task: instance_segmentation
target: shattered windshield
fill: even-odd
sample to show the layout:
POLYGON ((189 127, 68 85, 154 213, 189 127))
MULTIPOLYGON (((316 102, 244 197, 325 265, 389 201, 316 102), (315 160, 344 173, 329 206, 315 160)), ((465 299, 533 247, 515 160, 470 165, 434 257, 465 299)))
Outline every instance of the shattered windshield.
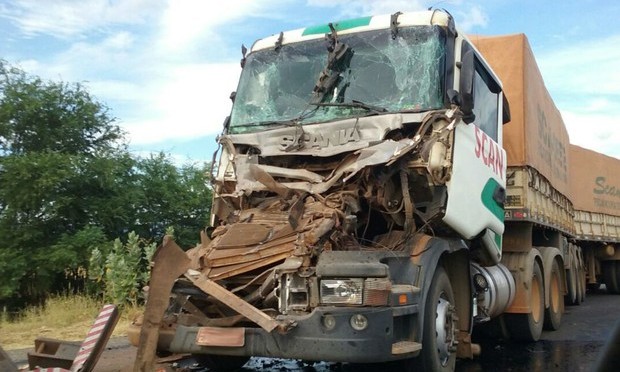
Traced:
POLYGON ((254 132, 277 126, 323 122, 357 116, 408 110, 421 111, 441 108, 443 104, 443 78, 445 58, 445 35, 442 29, 436 26, 416 26, 398 29, 398 36, 394 40, 389 29, 337 36, 338 42, 346 44, 353 53, 345 68, 337 73, 337 82, 322 96, 320 102, 313 101, 313 89, 321 73, 326 68, 328 57, 325 40, 319 39, 283 45, 279 48, 261 50, 248 55, 240 80, 231 115, 229 133, 254 132))

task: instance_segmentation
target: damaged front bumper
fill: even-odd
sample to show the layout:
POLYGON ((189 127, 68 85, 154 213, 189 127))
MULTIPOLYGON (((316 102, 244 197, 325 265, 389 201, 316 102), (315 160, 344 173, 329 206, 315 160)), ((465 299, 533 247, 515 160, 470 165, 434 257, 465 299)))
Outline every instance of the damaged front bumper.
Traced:
POLYGON ((388 361, 416 356, 421 347, 418 343, 406 341, 397 341, 399 330, 394 328, 400 324, 396 319, 410 318, 416 315, 418 310, 417 305, 409 305, 396 308, 353 308, 321 307, 304 316, 286 316, 286 320, 295 322, 296 326, 286 333, 268 332, 260 328, 218 328, 220 335, 219 339, 225 344, 232 340, 238 341, 238 336, 242 334, 242 342, 236 346, 208 346, 200 345, 201 334, 210 327, 189 327, 178 324, 172 338, 169 332, 165 332, 166 337, 160 338, 169 345, 158 345, 164 349, 177 353, 208 354, 243 356, 256 356, 301 359, 310 361, 323 360, 338 362, 357 362, 362 363, 388 361))

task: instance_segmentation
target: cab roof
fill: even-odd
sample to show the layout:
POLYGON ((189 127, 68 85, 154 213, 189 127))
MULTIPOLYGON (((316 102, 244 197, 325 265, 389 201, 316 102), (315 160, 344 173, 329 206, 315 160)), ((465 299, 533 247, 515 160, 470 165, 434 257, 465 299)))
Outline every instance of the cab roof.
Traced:
MULTIPOLYGON (((398 27, 402 27, 420 25, 437 25, 447 27, 453 27, 453 20, 448 12, 437 10, 425 11, 379 15, 358 18, 335 22, 331 24, 339 35, 391 28, 392 21, 392 17, 395 16, 398 27)), ((329 24, 320 25, 283 32, 279 34, 275 34, 265 38, 257 40, 252 46, 251 51, 273 48, 277 45, 284 45, 309 40, 323 38, 326 34, 331 32, 329 24)))

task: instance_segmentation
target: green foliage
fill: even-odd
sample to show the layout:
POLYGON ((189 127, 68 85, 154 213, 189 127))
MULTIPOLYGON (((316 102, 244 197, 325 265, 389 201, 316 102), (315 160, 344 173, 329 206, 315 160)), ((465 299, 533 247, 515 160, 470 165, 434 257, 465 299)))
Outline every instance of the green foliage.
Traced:
POLYGON ((187 165, 180 168, 176 167, 172 161, 162 153, 138 161, 137 170, 139 175, 137 179, 138 187, 142 192, 138 202, 140 206, 136 211, 139 224, 135 229, 143 236, 149 236, 160 240, 164 236, 166 227, 173 227, 175 232, 175 238, 182 247, 193 247, 199 239, 199 231, 209 224, 211 196, 211 190, 207 181, 206 175, 209 168, 204 164, 201 168, 194 165, 187 165))
MULTIPOLYGON (((106 261, 111 251, 114 239, 127 236, 129 230, 155 241, 161 241, 168 226, 173 227, 180 246, 192 247, 199 238, 199 231, 208 224, 211 194, 205 175, 208 169, 207 164, 177 167, 168 155, 160 154, 144 159, 131 156, 126 149, 122 132, 109 115, 106 107, 89 94, 82 85, 43 81, 7 64, 0 59, 0 238, 0 306, 18 307, 28 303, 40 303, 51 293, 79 289, 86 285, 85 270, 93 259, 91 255, 95 247, 106 261)), ((104 277, 96 270, 108 264, 104 261, 97 266, 90 266, 91 276, 104 277)), ((133 264, 129 258, 111 262, 120 267, 133 264)))
POLYGON ((155 243, 149 243, 142 239, 134 232, 130 232, 126 243, 122 243, 119 238, 114 241, 111 251, 106 255, 97 248, 93 249, 90 259, 89 269, 90 279, 94 280, 102 285, 105 300, 118 304, 124 304, 128 303, 135 305, 144 298, 141 289, 148 281, 150 274, 150 267, 149 263, 156 248, 155 243))
POLYGON ((134 165, 118 159, 127 159, 122 141, 122 133, 107 113, 107 108, 92 97, 81 85, 49 82, 30 76, 0 60, 0 180, 0 234, 2 241, 0 245, 3 279, 0 283, 0 303, 7 297, 17 298, 18 302, 37 302, 59 283, 74 279, 86 264, 90 247, 106 239, 107 226, 103 227, 100 221, 111 216, 93 208, 112 192, 121 192, 115 182, 109 182, 110 168, 119 169, 117 173, 129 170, 134 165))
POLYGON ((117 148, 122 135, 119 127, 113 124, 114 119, 109 116, 107 107, 95 100, 81 84, 68 84, 60 82, 46 82, 35 76, 30 76, 0 59, 0 151, 13 154, 22 154, 30 152, 51 151, 68 154, 98 154, 104 151, 111 151, 117 148))

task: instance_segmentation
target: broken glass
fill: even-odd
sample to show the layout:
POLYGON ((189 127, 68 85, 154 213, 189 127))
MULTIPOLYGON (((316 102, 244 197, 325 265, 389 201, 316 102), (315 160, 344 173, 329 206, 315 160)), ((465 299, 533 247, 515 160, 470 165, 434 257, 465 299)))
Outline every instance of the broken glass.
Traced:
POLYGON ((259 50, 248 55, 240 80, 231 115, 230 133, 254 132, 272 128, 274 122, 305 124, 331 121, 350 117, 381 114, 385 112, 414 111, 424 111, 443 107, 445 59, 445 33, 439 26, 413 26, 399 29, 398 36, 393 40, 389 29, 342 35, 338 35, 339 41, 350 46, 354 53, 348 68, 340 73, 340 80, 323 98, 322 105, 311 105, 313 88, 326 65, 328 56, 324 39, 312 40, 284 45, 277 50, 273 49, 259 50), (378 107, 386 110, 368 110, 367 107, 378 107), (262 127, 259 123, 271 123, 262 127))

